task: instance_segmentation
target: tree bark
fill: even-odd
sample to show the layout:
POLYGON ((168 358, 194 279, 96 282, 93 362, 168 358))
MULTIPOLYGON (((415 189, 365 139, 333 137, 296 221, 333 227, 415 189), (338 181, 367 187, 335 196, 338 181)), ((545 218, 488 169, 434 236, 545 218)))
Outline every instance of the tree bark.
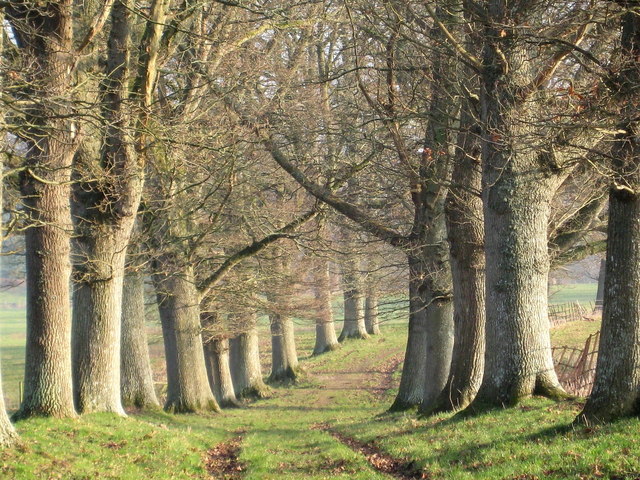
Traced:
MULTIPOLYGON (((451 281, 448 258, 447 246, 444 242, 444 232, 434 224, 430 231, 436 238, 440 235, 440 242, 428 243, 422 257, 408 256, 409 270, 409 331, 401 379, 398 394, 389 410, 398 411, 418 406, 425 411, 431 410, 431 406, 446 384, 449 372, 453 342, 453 307, 451 295, 451 281)), ((441 227, 444 227, 444 219, 440 218, 441 227)))
POLYGON ((378 292, 373 288, 368 288, 365 298, 364 317, 365 324, 367 333, 370 335, 379 335, 380 333, 378 305, 378 292))
POLYGON ((325 259, 319 259, 316 263, 314 293, 316 304, 316 328, 315 343, 313 351, 313 355, 317 355, 340 348, 336 333, 332 307, 332 302, 331 281, 329 267, 329 262, 325 259))
POLYGON ((125 415, 121 400, 120 389, 120 349, 122 294, 123 275, 128 235, 117 238, 104 231, 104 235, 84 239, 83 264, 78 268, 73 299, 73 358, 74 392, 76 407, 80 413, 109 412, 125 415))
POLYGON ((122 305, 121 358, 121 393, 122 403, 126 406, 132 406, 145 409, 160 407, 155 391, 151 367, 145 320, 144 283, 144 277, 141 272, 134 271, 125 275, 123 288, 122 305))
POLYGON ((271 313, 269 316, 271 324, 272 354, 272 369, 268 381, 269 383, 278 382, 295 382, 299 376, 299 371, 297 353, 295 343, 293 319, 285 315, 278 313, 271 313))
MULTIPOLYGON (((483 150, 483 203, 485 234, 486 281, 486 350, 484 379, 476 400, 480 403, 499 406, 512 405, 534 393, 556 397, 564 394, 555 373, 550 343, 547 298, 549 262, 547 235, 551 199, 561 177, 553 171, 555 159, 553 149, 544 149, 539 143, 547 141, 536 128, 532 117, 538 111, 528 96, 524 101, 512 96, 516 81, 529 77, 529 71, 514 71, 505 66, 505 54, 509 65, 519 65, 521 70, 527 67, 520 57, 523 53, 514 47, 504 53, 498 46, 500 40, 485 47, 485 69, 482 74, 481 103, 483 150)), ((487 26, 487 37, 502 39, 501 32, 487 26)))
POLYGON ((239 403, 236 397, 232 380, 230 368, 229 351, 229 340, 225 338, 213 338, 204 344, 205 355, 209 384, 220 407, 227 408, 238 407, 239 403))
POLYGON ((638 91, 640 84, 640 15, 631 8, 632 2, 619 2, 629 9, 621 16, 622 29, 619 76, 615 80, 619 87, 617 94, 622 114, 613 150, 613 165, 614 175, 609 195, 609 215, 602 325, 594 385, 583 410, 576 420, 587 424, 606 422, 640 413, 640 187, 640 140, 637 133, 640 126, 637 115, 638 91))
POLYGON ((479 133, 480 129, 470 110, 473 106, 467 103, 461 114, 461 132, 458 138, 458 149, 454 161, 454 168, 445 206, 453 283, 454 321, 455 336, 450 374, 447 383, 434 407, 434 411, 450 411, 464 408, 473 401, 481 385, 484 367, 485 343, 485 282, 484 231, 481 193, 481 167, 479 133))
POLYGON ((30 100, 35 104, 27 111, 26 130, 23 138, 28 145, 26 168, 21 175, 21 190, 28 227, 25 232, 26 254, 26 275, 27 333, 25 359, 25 386, 23 402, 15 418, 34 416, 72 417, 76 415, 73 404, 71 356, 70 263, 69 259, 71 223, 70 200, 70 183, 71 165, 76 148, 75 123, 71 119, 68 98, 72 77, 74 59, 72 55, 73 27, 72 0, 64 0, 37 7, 29 4, 13 3, 5 9, 7 21, 11 24, 16 45, 25 51, 30 64, 26 73, 30 100))
POLYGON ((259 339, 254 316, 254 320, 250 328, 236 337, 230 340, 230 360, 232 377, 236 396, 238 398, 265 398, 269 396, 269 388, 263 381, 259 350, 259 339))
POLYGON ((344 309, 344 319, 343 328, 337 341, 341 342, 348 338, 363 339, 368 338, 364 318, 364 296, 362 290, 361 274, 358 267, 359 262, 352 258, 347 258, 344 263, 343 268, 344 309))
POLYGON ((218 411, 219 407, 209 386, 202 343, 198 294, 195 284, 192 267, 185 267, 179 272, 173 267, 178 263, 172 254, 166 253, 153 261, 153 278, 158 301, 158 306, 162 325, 168 381, 165 410, 176 413, 191 413, 203 411, 218 411))
POLYGON ((73 203, 76 228, 74 264, 75 284, 73 318, 74 391, 77 409, 83 413, 106 411, 124 415, 120 392, 120 354, 122 289, 126 252, 141 198, 144 180, 142 161, 130 140, 131 116, 128 103, 131 40, 130 25, 131 5, 129 0, 115 1, 111 14, 111 28, 107 47, 106 76, 101 85, 104 123, 104 140, 98 161, 87 154, 78 156, 76 163, 79 178, 74 190, 73 203), (95 171, 100 172, 100 178, 95 178, 95 171))

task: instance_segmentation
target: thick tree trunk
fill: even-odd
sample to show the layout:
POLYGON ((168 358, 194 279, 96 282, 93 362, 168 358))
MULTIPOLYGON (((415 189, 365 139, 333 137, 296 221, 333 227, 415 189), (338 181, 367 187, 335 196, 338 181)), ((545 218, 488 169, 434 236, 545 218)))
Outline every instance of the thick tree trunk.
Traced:
POLYGON ((141 198, 144 178, 141 161, 133 148, 128 131, 132 127, 127 103, 129 75, 131 1, 120 0, 114 3, 111 13, 111 29, 109 34, 105 78, 101 85, 103 96, 104 137, 98 160, 87 153, 78 156, 76 163, 79 178, 74 189, 73 203, 76 226, 74 265, 75 284, 73 318, 74 391, 77 409, 83 413, 106 411, 124 415, 120 392, 120 356, 122 289, 126 252, 141 198), (102 178, 94 178, 97 171, 102 178))
POLYGON ((42 183, 29 174, 23 175, 22 192, 24 196, 25 210, 32 226, 25 231, 26 255, 26 276, 27 334, 25 358, 25 385, 24 398, 17 419, 34 415, 39 416, 73 417, 75 413, 73 402, 71 367, 70 253, 70 239, 71 223, 69 197, 69 171, 72 153, 60 151, 59 166, 51 165, 42 173, 50 183, 42 183))
POLYGON ((473 401, 481 385, 484 367, 485 343, 485 288, 484 231, 481 193, 481 168, 479 136, 479 127, 469 110, 472 106, 467 105, 462 113, 461 130, 458 140, 459 149, 455 159, 454 169, 445 207, 450 250, 453 287, 455 337, 452 358, 452 363, 448 381, 440 397, 434 406, 436 411, 448 411, 462 409, 473 401))
MULTIPOLYGON (((449 372, 453 342, 453 308, 451 294, 451 280, 448 262, 447 243, 434 243, 422 253, 432 260, 427 264, 422 257, 408 256, 409 270, 409 330, 406 350, 399 390, 390 410, 395 411, 408 409, 419 405, 426 411, 431 411, 431 406, 446 384, 449 372)), ((444 238, 444 232, 440 231, 442 242, 444 238)), ((444 218, 440 220, 444 228, 444 218)))
POLYGON ((158 306, 162 325, 167 372, 167 398, 164 409, 176 413, 187 413, 205 411, 218 411, 219 409, 209 385, 204 358, 199 311, 198 293, 195 286, 192 267, 185 267, 179 276, 172 267, 176 262, 170 260, 171 254, 166 254, 154 261, 154 272, 153 277, 158 300, 158 306))
POLYGON ((609 220, 603 314, 595 381, 592 392, 578 420, 587 423, 600 423, 626 416, 637 415, 640 411, 640 268, 640 195, 612 187, 609 199, 609 220))
POLYGON ((213 338, 204 344, 205 355, 209 384, 220 407, 227 408, 238 407, 239 403, 236 397, 232 380, 230 368, 229 353, 229 340, 225 338, 213 338))
MULTIPOLYGON (((525 60, 528 46, 503 41, 501 26, 486 27, 485 36, 490 38, 484 49, 484 68, 481 78, 481 110, 483 149, 483 204, 485 231, 486 285, 486 351, 483 383, 477 397, 478 402, 498 406, 511 405, 535 393, 555 397, 564 395, 554 370, 549 333, 547 294, 549 263, 547 232, 552 197, 562 178, 557 166, 556 150, 547 144, 550 140, 538 131, 535 119, 539 110, 535 103, 538 96, 522 94, 522 98, 513 95, 514 89, 532 77, 532 63, 525 60), (501 52, 501 47, 510 49, 501 52)), ((494 12, 496 25, 504 21, 504 5, 499 4, 494 12)))
POLYGON ((299 371, 297 353, 295 343, 293 320, 288 316, 277 313, 273 313, 269 315, 271 324, 272 354, 272 369, 267 382, 295 382, 299 376, 299 371))
POLYGON ((112 232, 106 232, 102 235, 93 235, 78 240, 82 247, 75 273, 76 279, 73 300, 73 358, 74 392, 76 407, 80 413, 109 412, 125 415, 121 402, 120 387, 120 350, 122 291, 125 256, 131 226, 119 235, 112 235, 112 232))
POLYGON ((266 398, 269 394, 269 388, 263 382, 259 350, 259 339, 254 319, 252 325, 247 331, 230 340, 230 357, 231 371, 235 393, 237 398, 266 398))
POLYGON ((378 305, 379 301, 378 296, 378 292, 373 288, 369 288, 365 297, 364 318, 366 330, 369 335, 379 335, 380 333, 378 305))
POLYGON ((640 15, 630 9, 622 16, 621 61, 622 68, 617 79, 620 88, 618 92, 622 113, 619 131, 613 150, 614 160, 613 165, 615 174, 609 194, 609 216, 602 326, 594 386, 582 412, 576 420, 585 423, 600 423, 640 413, 640 173, 640 139, 638 135, 640 124, 637 117, 640 80, 640 15))
POLYGON ((329 269, 329 264, 326 259, 322 259, 316 262, 314 293, 316 304, 316 328, 315 343, 313 351, 313 355, 317 355, 340 348, 336 333, 332 307, 331 281, 329 269))
POLYGON ((139 408, 154 408, 159 406, 155 391, 151 367, 145 321, 144 282, 144 277, 141 272, 132 272, 125 275, 124 280, 122 300, 121 362, 121 396, 124 406, 133 406, 139 408))
POLYGON ((70 234, 72 230, 70 206, 70 178, 72 161, 77 146, 75 138, 76 125, 70 118, 68 96, 72 82, 73 61, 73 29, 72 0, 66 0, 38 7, 13 3, 5 8, 6 20, 11 23, 16 41, 25 52, 25 63, 30 64, 26 72, 30 97, 36 104, 29 108, 23 137, 28 145, 26 169, 21 175, 21 190, 27 227, 25 234, 26 250, 26 278, 27 330, 25 360, 24 399, 15 419, 36 416, 74 417, 75 413, 73 402, 71 356, 70 265, 70 234))
POLYGON ((344 319, 343 328, 337 341, 341 342, 348 338, 363 339, 368 338, 364 318, 364 297, 358 262, 349 257, 345 262, 343 269, 344 307, 344 319))
POLYGON ((485 223, 487 302, 486 364, 480 399, 496 405, 511 405, 535 393, 551 396, 563 395, 555 373, 550 342, 547 297, 548 271, 549 263, 547 243, 547 229, 552 191, 544 178, 532 178, 525 173, 503 172, 495 182, 486 187, 484 215, 485 223))

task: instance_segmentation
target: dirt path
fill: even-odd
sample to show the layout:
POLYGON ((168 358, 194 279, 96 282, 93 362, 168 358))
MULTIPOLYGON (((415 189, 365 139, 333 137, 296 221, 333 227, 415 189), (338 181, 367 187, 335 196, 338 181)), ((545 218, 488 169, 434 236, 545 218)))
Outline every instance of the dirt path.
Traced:
POLYGON ((313 381, 319 384, 315 405, 319 407, 329 407, 339 390, 367 390, 379 399, 390 389, 394 387, 393 375, 402 361, 402 354, 395 353, 388 356, 385 360, 373 366, 370 360, 361 361, 349 365, 347 370, 335 371, 312 374, 313 381))
POLYGON ((416 467, 415 462, 404 459, 398 459, 389 455, 372 445, 360 442, 348 436, 334 430, 327 424, 319 424, 314 427, 326 432, 341 443, 364 456, 372 467, 379 472, 400 480, 417 480, 427 478, 426 474, 420 469, 416 467))
MULTIPOLYGON (((289 438, 296 437, 296 431, 319 430, 325 433, 329 438, 353 451, 383 477, 405 480, 426 478, 409 460, 395 458, 381 451, 376 445, 359 442, 332 426, 336 403, 344 405, 345 398, 352 397, 351 392, 358 392, 358 402, 370 400, 376 405, 397 382, 394 375, 404 355, 397 350, 386 350, 372 358, 352 355, 355 351, 347 352, 339 366, 331 371, 323 370, 322 363, 309 362, 305 366, 308 370, 308 384, 286 388, 275 388, 272 401, 254 403, 247 410, 270 419, 275 430, 264 430, 270 437, 269 444, 264 444, 265 451, 276 458, 275 470, 281 474, 290 474, 304 468, 303 465, 317 464, 321 455, 313 452, 314 439, 308 442, 300 434, 299 450, 300 455, 293 460, 280 457, 278 439, 278 428, 289 438), (366 392, 371 395, 362 397, 362 392, 366 392)), ((248 442, 255 441, 256 435, 250 423, 245 423, 244 430, 231 440, 217 445, 208 451, 205 457, 207 469, 212 478, 228 480, 241 480, 251 469, 251 465, 243 465, 239 460, 245 433, 254 434, 248 442)), ((347 455, 343 458, 324 459, 325 465, 319 465, 312 471, 333 472, 338 476, 353 468, 353 460, 347 455)), ((255 444, 245 446, 254 449, 255 444)), ((265 434, 258 431, 258 436, 265 434)))

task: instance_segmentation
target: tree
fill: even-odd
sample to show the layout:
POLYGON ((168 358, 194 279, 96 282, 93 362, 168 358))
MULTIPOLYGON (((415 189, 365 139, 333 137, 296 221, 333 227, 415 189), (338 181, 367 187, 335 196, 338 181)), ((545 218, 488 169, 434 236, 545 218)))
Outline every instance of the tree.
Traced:
POLYGON ((231 373, 236 396, 238 398, 265 398, 269 396, 269 388, 263 382, 259 350, 259 341, 256 322, 257 320, 255 313, 248 312, 244 314, 246 320, 239 322, 235 322, 234 329, 238 329, 239 323, 241 332, 230 340, 230 355, 231 373))
POLYGON ((300 372, 295 341, 294 326, 291 316, 291 311, 288 299, 292 288, 290 276, 291 259, 284 257, 288 252, 279 252, 279 255, 270 262, 277 282, 277 286, 268 290, 266 296, 269 303, 269 314, 272 350, 272 363, 271 372, 268 379, 269 383, 280 382, 294 382, 298 379, 300 372))
POLYGON ((564 394, 555 374, 551 352, 547 311, 547 288, 549 264, 547 233, 552 198, 558 188, 576 165, 576 160, 589 145, 586 138, 595 143, 599 137, 568 118, 553 116, 554 97, 545 87, 561 67, 574 46, 582 44, 590 29, 592 14, 589 8, 580 3, 558 10, 543 2, 514 2, 509 6, 500 1, 491 1, 484 7, 480 6, 474 11, 483 30, 483 50, 481 60, 466 52, 467 61, 479 68, 481 87, 480 105, 483 149, 483 204, 484 208, 487 306, 486 361, 483 382, 476 401, 493 405, 511 405, 534 393, 561 398, 564 394), (543 44, 531 41, 530 28, 548 15, 553 15, 554 23, 544 34, 539 23, 535 34, 560 40, 543 44))
POLYGON ((239 403, 236 397, 230 367, 229 327, 224 325, 221 314, 204 311, 201 314, 201 323, 203 327, 205 336, 204 341, 205 359, 210 386, 219 405, 223 408, 238 407, 239 403))
POLYGON ((22 112, 23 126, 17 133, 26 146, 26 167, 21 175, 20 186, 28 227, 25 233, 26 251, 27 325, 24 399, 14 418, 23 418, 36 415, 67 417, 75 416, 72 392, 71 359, 70 263, 69 259, 71 226, 70 199, 71 166, 78 144, 78 134, 73 103, 69 101, 70 86, 74 86, 75 58, 83 50, 74 46, 74 25, 73 2, 69 0, 56 2, 11 2, 5 6, 5 17, 11 28, 12 36, 21 53, 17 70, 21 72, 25 83, 19 86, 29 100, 29 106, 22 112))
POLYGON ((332 294, 331 277, 328 258, 322 257, 318 257, 314 262, 313 278, 314 280, 313 290, 316 303, 316 326, 315 343, 313 351, 313 355, 319 355, 323 353, 337 349, 340 345, 337 338, 332 308, 332 294))
POLYGON ((595 380, 592 392, 577 420, 586 424, 610 421, 623 416, 637 415, 640 410, 640 267, 640 174, 640 143, 637 132, 640 127, 637 112, 640 82, 640 10, 634 1, 618 1, 622 10, 620 18, 621 34, 620 45, 608 81, 613 88, 612 95, 618 117, 617 132, 612 149, 612 176, 609 191, 609 215, 602 325, 595 380))
POLYGON ((359 256, 352 251, 348 251, 341 262, 343 295, 344 301, 344 319, 343 328, 338 339, 341 342, 348 338, 364 339, 368 338, 365 322, 363 282, 359 256))
POLYGON ((151 368, 145 320, 144 276, 138 257, 135 253, 136 248, 131 244, 128 249, 129 262, 124 279, 122 299, 121 357, 121 398, 124 406, 134 406, 138 408, 155 408, 159 406, 155 391, 151 368))
POLYGON ((129 0, 116 0, 111 10, 111 29, 108 40, 105 79, 101 86, 102 94, 101 100, 103 123, 100 130, 104 137, 98 160, 89 155, 80 155, 76 162, 78 180, 74 186, 74 218, 76 226, 74 261, 74 385, 76 406, 80 412, 109 411, 124 414, 120 397, 120 333, 122 289, 126 252, 142 195, 144 177, 143 169, 148 143, 146 130, 149 124, 151 103, 154 96, 160 47, 169 0, 153 0, 149 6, 149 15, 140 42, 135 76, 130 75, 131 65, 133 27, 131 18, 133 3, 129 0))

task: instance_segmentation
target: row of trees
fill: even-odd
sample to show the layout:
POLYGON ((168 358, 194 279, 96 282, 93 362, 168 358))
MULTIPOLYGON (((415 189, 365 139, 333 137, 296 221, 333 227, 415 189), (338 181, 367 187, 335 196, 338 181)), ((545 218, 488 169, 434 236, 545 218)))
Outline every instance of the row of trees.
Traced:
MULTIPOLYGON (((409 274, 409 334, 401 383, 393 408, 419 407, 423 413, 483 405, 510 405, 531 394, 565 397, 553 369, 547 319, 547 284, 549 268, 599 249, 599 225, 609 189, 609 244, 602 342, 596 385, 580 419, 595 421, 635 412, 638 391, 637 362, 638 317, 634 226, 637 219, 639 13, 636 2, 624 0, 561 2, 555 0, 379 2, 188 1, 39 2, 20 0, 1 3, 5 18, 2 84, 8 169, 4 183, 20 191, 11 226, 25 230, 27 267, 27 348, 24 401, 16 418, 38 415, 70 416, 99 410, 123 414, 120 397, 121 300, 128 252, 132 273, 148 267, 156 291, 168 364, 168 409, 178 412, 217 408, 206 378, 201 328, 218 331, 212 352, 226 352, 229 326, 220 310, 221 288, 234 268, 278 241, 317 223, 325 204, 406 257, 409 274)), ((276 308, 271 321, 281 352, 292 351, 286 323, 276 308)), ((270 255, 260 261, 279 278, 290 266, 292 255, 270 255)), ((247 292, 256 292, 253 266, 237 272, 247 292)), ((365 337, 363 325, 347 321, 342 336, 365 337)), ((331 333, 319 328, 318 352, 335 344, 331 333)), ((267 295, 268 303, 282 306, 292 300, 277 292, 267 295)), ((283 355, 279 371, 296 370, 283 355)), ((209 372, 225 370, 224 362, 209 366, 209 372)), ((218 382, 221 397, 232 391, 218 382)))

